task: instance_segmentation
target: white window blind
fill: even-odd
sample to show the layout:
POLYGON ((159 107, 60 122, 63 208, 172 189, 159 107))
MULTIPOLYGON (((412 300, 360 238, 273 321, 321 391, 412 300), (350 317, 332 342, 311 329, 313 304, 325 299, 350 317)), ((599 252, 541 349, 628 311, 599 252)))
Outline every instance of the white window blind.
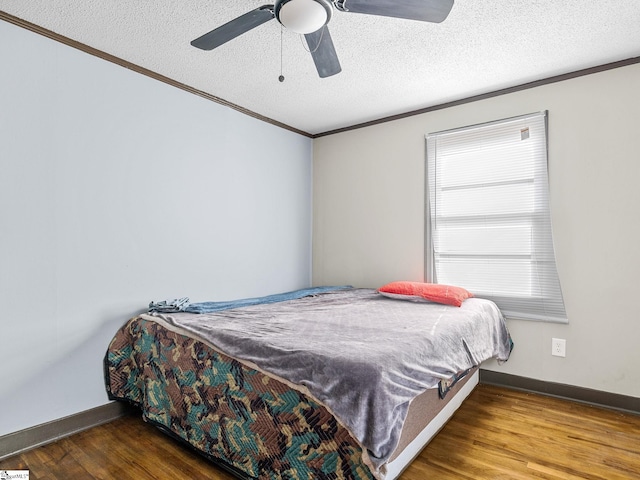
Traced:
POLYGON ((549 206, 547 160, 547 111, 500 121, 427 135, 427 279, 432 282, 462 286, 478 297, 494 300, 506 317, 567 323, 567 319, 555 262, 549 206))

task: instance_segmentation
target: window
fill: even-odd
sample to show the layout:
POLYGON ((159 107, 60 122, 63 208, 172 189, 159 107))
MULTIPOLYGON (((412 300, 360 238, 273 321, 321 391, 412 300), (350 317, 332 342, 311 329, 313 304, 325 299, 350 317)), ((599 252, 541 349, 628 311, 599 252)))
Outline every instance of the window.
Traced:
POLYGON ((567 321, 554 255, 549 206, 547 162, 547 111, 515 118, 427 135, 427 249, 427 281, 462 286, 479 297, 493 300, 507 317, 524 319, 563 322, 567 321))

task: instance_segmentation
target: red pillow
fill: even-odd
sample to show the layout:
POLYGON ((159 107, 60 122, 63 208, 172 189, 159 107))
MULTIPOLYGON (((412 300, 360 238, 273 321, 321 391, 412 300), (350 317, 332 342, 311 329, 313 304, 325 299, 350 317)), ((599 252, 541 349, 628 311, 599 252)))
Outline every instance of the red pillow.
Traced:
POLYGON ((474 296, 473 294, 461 287, 439 284, 402 281, 387 284, 379 288, 378 292, 383 295, 394 298, 417 301, 423 300, 460 307, 463 301, 474 296))

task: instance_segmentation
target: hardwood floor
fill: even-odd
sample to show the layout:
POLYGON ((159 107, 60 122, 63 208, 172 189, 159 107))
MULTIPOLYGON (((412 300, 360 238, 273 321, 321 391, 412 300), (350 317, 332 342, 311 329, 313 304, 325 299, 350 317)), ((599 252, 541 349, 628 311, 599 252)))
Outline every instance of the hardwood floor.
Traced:
MULTIPOLYGON (((446 426, 402 475, 401 480, 517 479, 640 479, 640 416, 612 411, 547 397, 480 384, 446 426)), ((136 417, 128 416, 36 449, 0 461, 0 470, 30 470, 30 480, 75 479, 198 479, 233 480, 232 476, 136 417)))
POLYGON ((405 472, 401 479, 412 480, 431 478, 442 480, 465 479, 507 479, 511 480, 536 478, 549 479, 640 479, 640 416, 612 411, 552 398, 484 385, 479 385, 452 419, 405 472))

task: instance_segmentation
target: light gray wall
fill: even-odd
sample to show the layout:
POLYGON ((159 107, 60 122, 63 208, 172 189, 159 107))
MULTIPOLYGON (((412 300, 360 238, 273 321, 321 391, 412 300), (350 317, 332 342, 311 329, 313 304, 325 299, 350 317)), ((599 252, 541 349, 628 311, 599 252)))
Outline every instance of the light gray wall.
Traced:
POLYGON ((150 301, 189 295, 192 301, 220 300, 269 294, 311 285, 311 140, 244 115, 6 23, 0 21, 0 306, 0 436, 107 403, 102 371, 102 359, 113 333, 130 317, 143 310, 150 301))
POLYGON ((374 288, 393 280, 424 280, 424 136, 428 133, 549 109, 549 157, 551 204, 558 267, 570 323, 566 325, 509 320, 508 324, 516 345, 511 359, 503 367, 491 362, 486 368, 526 377, 640 397, 640 316, 637 298, 640 285, 640 139, 637 131, 640 121, 640 64, 621 68, 321 138, 314 140, 313 259, 313 284, 348 284, 374 288), (567 358, 551 357, 551 337, 567 339, 567 358))

